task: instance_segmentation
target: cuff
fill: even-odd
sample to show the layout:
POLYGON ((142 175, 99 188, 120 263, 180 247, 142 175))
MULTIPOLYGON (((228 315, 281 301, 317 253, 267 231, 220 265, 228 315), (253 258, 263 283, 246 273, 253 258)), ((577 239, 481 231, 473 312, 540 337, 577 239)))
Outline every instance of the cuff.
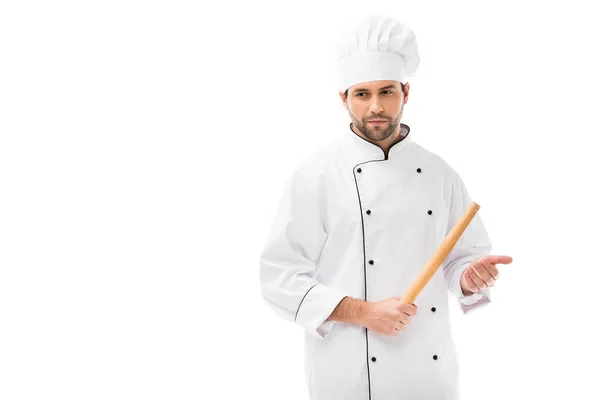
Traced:
POLYGON ((457 273, 454 277, 452 285, 452 288, 458 299, 461 310, 464 314, 466 314, 485 305, 491 302, 490 288, 487 288, 480 292, 465 297, 462 292, 462 288, 460 284, 460 280, 463 272, 467 269, 473 260, 470 260, 465 263, 459 268, 457 273))
POLYGON ((462 312, 466 314, 491 302, 490 290, 487 288, 482 291, 478 293, 473 294, 470 296, 463 296, 459 297, 459 301, 462 312))
POLYGON ((336 289, 325 286, 321 284, 316 284, 308 290, 300 304, 295 317, 295 322, 301 325, 311 334, 321 339, 325 339, 335 324, 335 321, 328 321, 327 319, 331 314, 343 298, 348 295, 336 289))

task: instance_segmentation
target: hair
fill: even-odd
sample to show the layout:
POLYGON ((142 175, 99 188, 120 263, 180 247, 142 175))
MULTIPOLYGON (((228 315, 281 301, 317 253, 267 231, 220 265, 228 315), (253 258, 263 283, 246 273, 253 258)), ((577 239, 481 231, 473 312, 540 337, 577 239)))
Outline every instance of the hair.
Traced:
MULTIPOLYGON (((404 88, 405 88, 403 83, 401 81, 400 83, 402 92, 404 93, 404 88)), ((348 89, 346 89, 345 93, 344 91, 344 95, 347 99, 348 95, 348 89)))

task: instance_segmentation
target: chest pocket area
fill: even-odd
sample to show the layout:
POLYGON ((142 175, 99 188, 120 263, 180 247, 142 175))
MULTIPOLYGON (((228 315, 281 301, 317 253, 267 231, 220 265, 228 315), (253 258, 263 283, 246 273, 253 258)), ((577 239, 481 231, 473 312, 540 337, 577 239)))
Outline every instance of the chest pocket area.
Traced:
POLYGON ((428 261, 444 238, 448 220, 448 206, 445 201, 443 187, 436 179, 423 179, 419 176, 413 179, 403 179, 399 184, 387 186, 385 192, 381 192, 377 200, 379 209, 385 213, 385 234, 379 238, 388 246, 395 246, 399 252, 399 258, 411 254, 410 259, 420 265, 428 261))

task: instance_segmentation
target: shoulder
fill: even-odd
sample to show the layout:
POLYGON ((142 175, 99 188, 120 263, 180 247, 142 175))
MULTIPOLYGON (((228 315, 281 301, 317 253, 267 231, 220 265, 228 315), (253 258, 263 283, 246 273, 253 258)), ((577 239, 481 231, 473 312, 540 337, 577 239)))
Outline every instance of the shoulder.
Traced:
POLYGON ((339 139, 335 139, 309 154, 296 168, 294 172, 294 176, 305 183, 311 184, 315 184, 319 182, 331 168, 337 156, 340 152, 341 141, 339 139))
POLYGON ((413 141, 413 150, 418 160, 426 165, 433 170, 438 174, 442 174, 445 179, 453 179, 457 174, 456 170, 443 158, 438 154, 431 151, 418 144, 413 141))

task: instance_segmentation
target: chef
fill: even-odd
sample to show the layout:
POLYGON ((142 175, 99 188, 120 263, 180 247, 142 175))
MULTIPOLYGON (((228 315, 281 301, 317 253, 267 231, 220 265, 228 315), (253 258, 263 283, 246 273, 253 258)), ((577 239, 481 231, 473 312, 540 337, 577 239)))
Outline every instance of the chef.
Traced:
POLYGON ((305 356, 306 380, 311 400, 454 400, 459 398, 458 363, 449 323, 448 292, 452 294, 465 314, 490 303, 490 288, 498 278, 498 265, 511 263, 511 257, 490 255, 491 243, 480 217, 476 215, 451 252, 413 304, 402 304, 400 298, 471 203, 465 184, 455 170, 439 156, 417 144, 409 126, 400 122, 411 88, 406 78, 418 70, 419 57, 414 33, 395 19, 376 15, 367 17, 345 42, 339 57, 342 86, 339 94, 351 120, 338 138, 308 158, 289 178, 260 259, 260 277, 262 293, 268 305, 281 317, 305 329, 305 356))

